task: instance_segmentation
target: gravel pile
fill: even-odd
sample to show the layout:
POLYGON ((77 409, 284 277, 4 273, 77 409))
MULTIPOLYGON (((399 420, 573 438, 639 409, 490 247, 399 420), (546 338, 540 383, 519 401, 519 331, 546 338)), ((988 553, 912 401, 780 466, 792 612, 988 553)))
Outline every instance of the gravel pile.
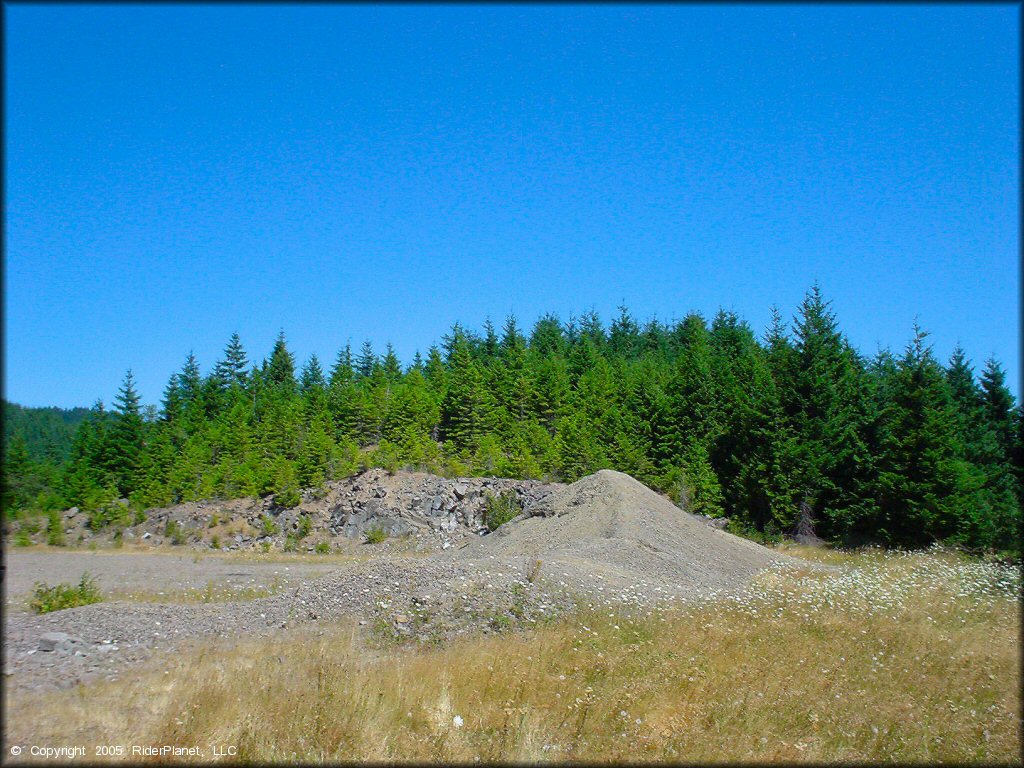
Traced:
MULTIPOLYGON (((7 598, 13 584, 23 589, 44 572, 67 574, 60 580, 78 580, 85 561, 110 567, 93 568, 102 586, 146 583, 150 592, 185 584, 199 586, 217 577, 237 586, 274 583, 277 594, 254 600, 217 603, 167 603, 110 601, 38 616, 19 609, 5 613, 4 675, 8 687, 34 689, 67 686, 97 678, 114 679, 135 664, 157 665, 163 652, 186 652, 190 643, 211 637, 232 638, 279 632, 307 623, 350 617, 369 635, 430 642, 473 631, 502 631, 557 614, 580 600, 592 606, 645 611, 671 601, 702 599, 743 589, 757 572, 798 562, 704 524, 627 475, 604 470, 568 486, 528 487, 524 515, 489 535, 467 535, 463 545, 425 555, 401 554, 366 546, 373 555, 363 560, 303 564, 200 558, 147 554, 114 556, 76 552, 20 553, 8 559, 7 598)), ((372 476, 367 486, 376 499, 392 499, 391 513, 401 513, 397 500, 424 499, 421 483, 433 483, 429 475, 392 479, 400 488, 386 487, 384 477, 372 476)), ((484 489, 503 490, 502 481, 452 482, 451 497, 460 502, 480 500, 484 489)), ((507 480, 509 490, 523 486, 507 480)))
POLYGON ((760 570, 794 561, 752 542, 709 526, 626 474, 603 469, 553 493, 533 509, 533 515, 475 541, 457 553, 463 559, 493 556, 541 561, 540 572, 578 591, 595 592, 627 602, 647 603, 658 597, 688 598, 741 588, 760 570))

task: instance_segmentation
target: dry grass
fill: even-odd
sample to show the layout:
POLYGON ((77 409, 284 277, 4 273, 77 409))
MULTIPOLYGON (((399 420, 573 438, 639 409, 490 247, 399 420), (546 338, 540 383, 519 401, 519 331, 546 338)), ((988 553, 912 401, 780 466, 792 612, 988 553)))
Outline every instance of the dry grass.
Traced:
POLYGON ((369 648, 353 624, 230 646, 206 646, 147 678, 7 701, 7 743, 116 743, 201 745, 212 760, 209 744, 236 745, 241 759, 260 761, 669 761, 678 762, 823 761, 1020 763, 1019 575, 1014 570, 966 561, 942 552, 911 554, 789 552, 840 564, 838 576, 779 571, 766 574, 748 595, 679 611, 635 616, 590 612, 524 634, 464 638, 441 649, 369 648))

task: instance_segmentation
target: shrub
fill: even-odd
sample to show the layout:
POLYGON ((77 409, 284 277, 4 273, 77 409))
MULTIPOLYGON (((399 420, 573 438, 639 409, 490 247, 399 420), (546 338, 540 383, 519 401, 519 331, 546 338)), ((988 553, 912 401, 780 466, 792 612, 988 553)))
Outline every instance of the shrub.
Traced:
POLYGON ((25 528, 20 528, 15 535, 13 542, 15 546, 22 547, 32 546, 33 542, 30 531, 25 528))
POLYGON ((66 543, 63 517, 60 512, 56 510, 52 510, 49 514, 48 518, 47 533, 47 543, 52 546, 65 546, 66 543))
POLYGON ((297 537, 293 534, 288 534, 285 541, 284 548, 284 552, 292 552, 297 551, 298 541, 297 537))
POLYGON ((315 552, 318 554, 326 554, 330 553, 331 548, 329 542, 325 541, 318 542, 315 547, 315 552))
MULTIPOLYGON (((136 516, 129 508, 118 503, 107 503, 92 510, 89 514, 88 527, 95 532, 111 525, 127 526, 137 521, 136 516)), ((143 512, 143 520, 145 519, 143 512)))
POLYGON ((380 544, 388 538, 388 533, 382 528, 376 525, 375 527, 368 529, 365 534, 366 539, 364 540, 369 544, 380 544))
POLYGON ((285 508, 292 508, 298 505, 301 500, 298 490, 294 487, 288 487, 275 494, 274 499, 275 505, 285 508))
POLYGON ((99 602, 103 599, 95 581, 85 572, 77 585, 62 583, 52 587, 40 582, 36 583, 30 605, 31 611, 40 614, 99 602))
POLYGON ((267 541, 263 541, 262 543, 261 541, 261 548, 264 553, 266 553, 270 551, 271 547, 271 543, 267 541))
POLYGON ((484 519, 487 528, 492 531, 510 521, 523 511, 515 493, 511 491, 505 491, 496 497, 488 492, 485 496, 486 509, 484 519))
POLYGON ((299 516, 298 520, 297 539, 303 539, 310 533, 312 526, 312 520, 308 515, 303 514, 299 516))
POLYGON ((208 525, 209 528, 213 528, 220 524, 219 516, 216 513, 212 515, 208 525))
POLYGON ((269 536, 276 535, 281 530, 272 517, 266 514, 264 514, 261 519, 262 523, 262 528, 264 535, 269 536))
POLYGON ((178 522, 173 520, 168 520, 165 529, 165 534, 171 541, 172 545, 179 546, 185 544, 188 539, 184 530, 178 522))
POLYGON ((216 549, 220 549, 221 543, 220 545, 220 540, 218 535, 214 534, 211 539, 211 544, 212 548, 216 549))

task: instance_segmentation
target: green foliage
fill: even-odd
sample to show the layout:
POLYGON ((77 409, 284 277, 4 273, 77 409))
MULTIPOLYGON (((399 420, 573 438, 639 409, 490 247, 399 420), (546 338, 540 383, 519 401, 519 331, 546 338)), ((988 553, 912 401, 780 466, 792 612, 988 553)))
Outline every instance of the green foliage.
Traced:
POLYGON ((331 546, 329 542, 325 541, 321 541, 316 544, 315 549, 316 554, 328 554, 331 550, 331 546))
POLYGON ((51 546, 66 546, 66 541, 63 516, 58 511, 54 510, 49 513, 47 528, 47 543, 51 546))
POLYGON ((284 508, 292 508, 298 505, 301 500, 298 489, 294 487, 288 487, 274 495, 274 503, 278 506, 284 508))
POLYGON ((286 537, 285 543, 283 548, 285 552, 292 552, 296 551, 298 547, 298 543, 299 539, 296 535, 289 533, 286 537))
POLYGON ((187 533, 177 521, 173 520, 168 520, 165 526, 165 536, 171 541, 172 545, 177 546, 184 545, 187 541, 187 533))
POLYGON ((103 599, 96 582, 85 572, 77 585, 62 583, 52 587, 40 582, 35 585, 29 605, 34 613, 41 614, 99 602, 103 599))
POLYGON ((485 494, 485 508, 484 520, 485 524, 490 531, 494 531, 502 525, 510 521, 522 512, 522 508, 515 493, 511 491, 506 491, 496 495, 489 493, 485 494))
POLYGON ((653 319, 642 324, 623 306, 607 328, 593 311, 565 322, 546 314, 528 332, 509 316, 499 331, 488 319, 481 335, 457 325, 405 371, 390 343, 379 356, 367 340, 355 356, 348 345, 339 351, 328 375, 313 355, 298 374, 282 332, 267 359, 250 364, 236 333, 228 341, 222 358, 206 376, 192 353, 167 384, 159 413, 145 410, 129 371, 109 413, 99 401, 88 411, 42 413, 6 404, 2 506, 7 521, 79 506, 95 530, 131 525, 145 508, 207 498, 272 497, 279 508, 297 507, 304 491, 375 465, 393 472, 403 467, 455 476, 474 474, 571 481, 605 467, 624 471, 703 514, 727 516, 745 531, 792 533, 803 505, 811 510, 820 536, 839 542, 916 546, 940 539, 978 550, 1016 550, 1024 496, 1024 413, 1007 389, 1000 363, 987 360, 979 379, 959 349, 943 368, 917 335, 902 358, 883 351, 869 361, 852 348, 819 286, 813 286, 788 326, 776 308, 763 341, 735 314, 722 310, 709 321, 695 313, 669 325, 653 319), (114 502, 124 496, 136 513, 114 502))
POLYGON ((308 536, 312 528, 312 519, 306 514, 301 514, 298 519, 298 527, 296 533, 297 539, 303 539, 308 536))
POLYGON ((88 512, 88 526, 92 531, 97 532, 111 526, 122 528, 132 524, 135 518, 133 511, 119 500, 111 497, 115 495, 117 491, 109 490, 105 495, 108 499, 88 512))
POLYGON ((25 547, 32 546, 33 542, 31 532, 25 528, 19 528, 14 537, 13 542, 15 547, 25 547))
POLYGON ((369 544, 378 544, 383 542, 390 537, 389 536, 388 532, 382 528, 377 526, 375 526, 365 531, 365 542, 369 544))
POLYGON ((264 513, 261 518, 262 531, 264 536, 274 536, 280 532, 280 528, 274 519, 270 516, 264 513))

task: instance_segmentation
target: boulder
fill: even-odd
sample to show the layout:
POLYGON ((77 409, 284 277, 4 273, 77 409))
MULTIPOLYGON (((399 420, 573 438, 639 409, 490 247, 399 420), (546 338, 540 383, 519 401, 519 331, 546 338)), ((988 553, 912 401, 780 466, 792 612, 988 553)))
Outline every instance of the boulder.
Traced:
POLYGON ((454 487, 454 493, 457 499, 461 500, 464 499, 468 492, 468 488, 465 484, 457 483, 454 487))
POLYGON ((78 638, 74 638, 63 632, 47 632, 40 637, 38 647, 39 651, 48 652, 69 653, 72 651, 74 644, 82 642, 78 638))

